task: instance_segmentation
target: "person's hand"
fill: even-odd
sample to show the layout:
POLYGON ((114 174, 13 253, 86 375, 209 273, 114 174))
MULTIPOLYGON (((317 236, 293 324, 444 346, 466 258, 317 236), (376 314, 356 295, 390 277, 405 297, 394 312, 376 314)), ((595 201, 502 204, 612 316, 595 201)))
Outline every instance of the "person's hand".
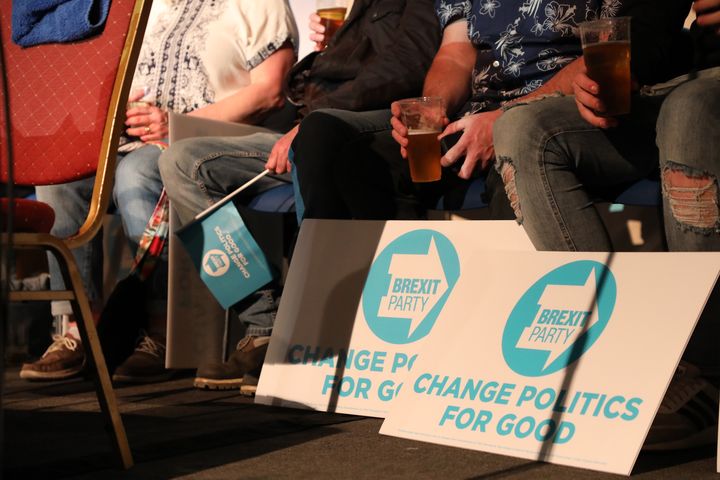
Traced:
POLYGON ((325 39, 325 27, 321 23, 321 18, 317 14, 313 12, 309 18, 309 27, 311 32, 309 36, 311 41, 315 42, 315 50, 320 51, 324 49, 323 43, 325 39))
POLYGON ((265 167, 268 170, 270 170, 276 174, 282 174, 291 171, 291 166, 288 155, 292 143, 298 131, 299 126, 296 126, 277 141, 273 147, 265 167))
POLYGON ((140 105, 129 108, 126 112, 126 118, 125 125, 129 128, 125 129, 128 135, 138 137, 144 142, 161 140, 168 137, 168 120, 167 113, 154 105, 140 105))
POLYGON ((697 24, 700 26, 714 28, 716 33, 720 35, 720 0, 695 0, 693 7, 697 15, 697 24))
POLYGON ((391 105, 391 111, 392 115, 391 120, 392 131, 391 133, 393 138, 400 146, 400 153, 403 158, 407 158, 408 130, 401 120, 400 117, 401 115, 399 103, 394 101, 391 105))
MULTIPOLYGON (((400 153, 403 158, 407 158, 408 130, 401 120, 401 110, 398 102, 393 102, 391 105, 391 110, 392 116, 390 122, 392 127, 392 131, 391 133, 393 138, 400 146, 400 153)), ((447 125, 449 121, 445 115, 442 119, 443 126, 447 125)))
POLYGON ((606 109, 604 104, 598 96, 600 86, 594 81, 587 76, 587 70, 583 64, 582 68, 573 80, 573 90, 577 107, 582 118, 592 125, 599 128, 605 129, 617 126, 618 122, 615 118, 601 116, 606 109))
POLYGON ((453 147, 449 149, 441 159, 441 165, 445 167, 455 164, 462 156, 466 157, 457 175, 464 179, 470 179, 479 162, 481 169, 486 169, 494 158, 493 136, 493 126, 496 119, 503 113, 499 110, 495 110, 466 116, 448 125, 439 137, 440 139, 458 132, 463 132, 461 137, 453 147))
POLYGON ((128 100, 128 104, 139 101, 146 95, 146 92, 144 88, 138 88, 130 92, 128 100))

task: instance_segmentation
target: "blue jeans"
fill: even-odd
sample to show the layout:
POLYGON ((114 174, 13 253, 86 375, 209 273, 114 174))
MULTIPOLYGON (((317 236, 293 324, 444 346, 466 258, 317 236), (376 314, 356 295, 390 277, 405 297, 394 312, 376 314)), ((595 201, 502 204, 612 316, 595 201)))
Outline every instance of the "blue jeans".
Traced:
MULTIPOLYGON (((51 230, 52 234, 61 238, 69 237, 77 232, 82 225, 87 216, 94 183, 94 177, 73 182, 62 184, 36 187, 37 199, 52 206, 55 212, 55 221, 51 230)), ((97 235, 90 242, 72 250, 78 269, 91 305, 97 306, 102 298, 102 235, 97 235)), ((51 288, 55 290, 62 290, 66 288, 61 274, 60 268, 54 255, 47 253, 51 288)), ((51 306, 53 316, 73 314, 69 301, 52 301, 51 306)))
POLYGON ((510 109, 496 122, 494 133, 497 168, 502 175, 517 217, 539 250, 610 251, 613 247, 593 203, 598 197, 611 199, 618 190, 660 169, 662 179, 666 235, 672 251, 720 250, 717 180, 720 172, 720 117, 720 71, 718 77, 691 80, 672 90, 666 97, 634 98, 633 113, 615 129, 603 130, 592 127, 579 116, 573 97, 551 98, 510 109))
MULTIPOLYGON (((580 117, 572 97, 547 99, 508 110, 495 124, 494 139, 498 170, 505 181, 506 189, 517 216, 536 247, 541 250, 611 251, 612 245, 593 203, 596 198, 606 195, 659 169, 662 180, 665 228, 669 248, 674 251, 720 251, 720 216, 718 212, 718 180, 720 173, 720 69, 714 77, 690 80, 661 96, 634 100, 633 113, 616 128, 605 131, 591 127, 580 117)), ((701 366, 707 372, 720 373, 720 353, 716 347, 720 332, 716 311, 720 311, 720 287, 715 287, 683 358, 701 366)))
MULTIPOLYGON (((171 202, 183 225, 192 220, 196 214, 204 210, 264 170, 265 163, 275 143, 283 134, 257 133, 242 137, 203 137, 186 139, 176 142, 162 154, 159 163, 161 175, 171 202)), ((279 295, 276 287, 259 291, 234 306, 233 310, 237 311, 240 321, 247 326, 246 335, 265 336, 271 333, 279 301, 279 295)), ((242 193, 238 199, 242 204, 263 191, 291 182, 290 176, 286 174, 281 176, 267 175, 242 193)))
MULTIPOLYGON (((161 151, 157 146, 147 145, 137 150, 119 155, 113 194, 116 207, 122 218, 125 234, 130 244, 131 251, 135 253, 140 238, 159 198, 162 186, 157 164, 161 151)), ((77 232, 87 216, 94 182, 94 177, 64 184, 36 187, 38 200, 51 205, 55 211, 56 218, 51 233, 60 237, 67 237, 77 232)), ((73 250, 80 274, 91 302, 98 303, 102 296, 102 237, 98 235, 89 243, 73 250)), ((158 265, 157 272, 151 280, 151 297, 157 299, 164 299, 166 295, 166 266, 158 265)), ((65 289, 58 265, 53 255, 48 255, 52 289, 65 289)), ((52 302, 52 315, 72 314, 70 304, 65 301, 52 302)))

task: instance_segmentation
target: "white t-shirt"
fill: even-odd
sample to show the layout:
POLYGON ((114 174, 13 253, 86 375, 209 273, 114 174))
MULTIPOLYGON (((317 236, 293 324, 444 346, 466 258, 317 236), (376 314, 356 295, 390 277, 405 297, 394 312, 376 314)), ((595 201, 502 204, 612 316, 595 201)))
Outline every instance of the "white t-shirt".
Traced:
POLYGON ((277 49, 289 40, 297 50, 298 40, 297 27, 287 0, 156 0, 153 5, 133 81, 133 88, 146 88, 146 99, 164 109, 186 113, 215 102, 232 94, 250 82, 249 71, 271 55, 277 49))

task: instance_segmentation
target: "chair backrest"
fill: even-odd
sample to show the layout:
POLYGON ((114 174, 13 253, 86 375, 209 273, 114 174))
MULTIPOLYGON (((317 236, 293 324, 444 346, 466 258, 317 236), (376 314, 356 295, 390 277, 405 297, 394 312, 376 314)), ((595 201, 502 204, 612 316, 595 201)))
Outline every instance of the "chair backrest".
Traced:
MULTIPOLYGON (((103 32, 87 40, 61 44, 44 44, 22 49, 11 41, 11 0, 0 0, 0 28, 2 32, 5 66, 8 85, 14 180, 18 185, 42 185, 62 183, 96 175, 95 190, 88 218, 77 236, 68 242, 72 246, 83 243, 97 232, 109 201, 116 160, 116 151, 133 73, 150 7, 151 0, 113 0, 103 32)), ((7 181, 8 158, 3 147, 0 151, 0 180, 7 181)), ((0 143, 8 141, 0 123, 0 143)))

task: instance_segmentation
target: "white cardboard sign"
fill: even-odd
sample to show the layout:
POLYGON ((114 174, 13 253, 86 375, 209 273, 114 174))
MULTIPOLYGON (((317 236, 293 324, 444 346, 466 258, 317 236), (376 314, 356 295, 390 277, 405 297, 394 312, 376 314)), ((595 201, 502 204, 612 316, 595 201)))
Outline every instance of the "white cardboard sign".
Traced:
MULTIPOLYGON (((443 309, 447 303, 457 301, 456 289, 474 267, 468 261, 481 251, 506 250, 534 250, 522 227, 511 221, 454 222, 442 221, 403 222, 323 221, 305 220, 296 246, 256 397, 258 403, 309 408, 319 410, 384 417, 406 374, 416 360, 419 349, 433 340, 435 326, 446 320, 443 309)), ((474 304, 475 294, 465 300, 474 304)), ((478 274, 482 273, 483 266, 478 265, 478 274)))
POLYGON ((381 428, 382 434, 615 473, 629 475, 678 362, 720 270, 720 253, 619 253, 615 254, 536 252, 531 253, 477 252, 463 259, 461 276, 432 333, 432 342, 426 342, 381 428))

